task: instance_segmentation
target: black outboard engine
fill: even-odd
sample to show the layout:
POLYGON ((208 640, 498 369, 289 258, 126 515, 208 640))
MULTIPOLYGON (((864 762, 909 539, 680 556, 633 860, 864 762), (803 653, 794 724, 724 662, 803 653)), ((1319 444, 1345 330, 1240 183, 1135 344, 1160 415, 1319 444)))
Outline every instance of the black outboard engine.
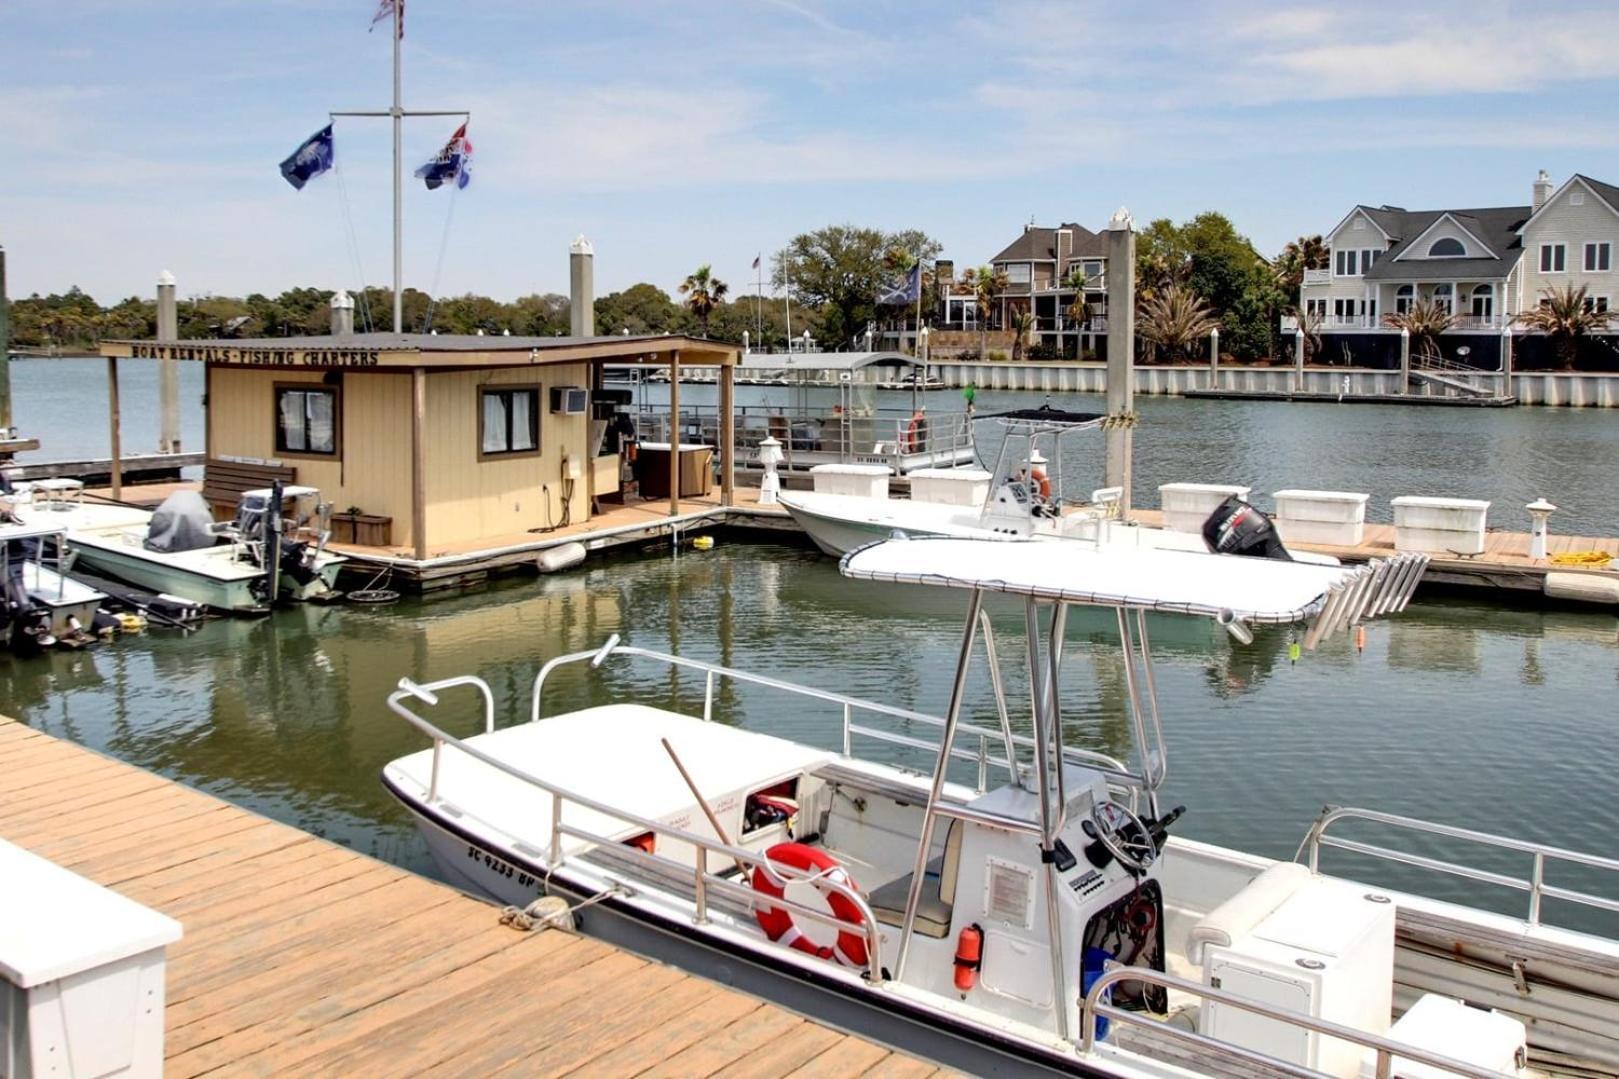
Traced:
POLYGON ((1206 520, 1202 529, 1203 537, 1211 552, 1293 561, 1283 545, 1269 516, 1233 494, 1220 504, 1206 520))
POLYGON ((281 541, 280 560, 280 571, 283 576, 289 577, 300 585, 308 585, 317 575, 313 567, 305 563, 308 544, 284 537, 281 541))

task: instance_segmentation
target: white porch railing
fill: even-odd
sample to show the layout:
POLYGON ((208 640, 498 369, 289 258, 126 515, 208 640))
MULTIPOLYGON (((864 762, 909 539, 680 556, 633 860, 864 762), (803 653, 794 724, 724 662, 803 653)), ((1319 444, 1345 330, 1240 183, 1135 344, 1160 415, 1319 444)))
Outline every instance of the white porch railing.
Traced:
POLYGON ((1331 283, 1332 277, 1330 268, 1322 268, 1318 269, 1308 269, 1304 270, 1303 284, 1307 286, 1314 285, 1325 285, 1331 283))

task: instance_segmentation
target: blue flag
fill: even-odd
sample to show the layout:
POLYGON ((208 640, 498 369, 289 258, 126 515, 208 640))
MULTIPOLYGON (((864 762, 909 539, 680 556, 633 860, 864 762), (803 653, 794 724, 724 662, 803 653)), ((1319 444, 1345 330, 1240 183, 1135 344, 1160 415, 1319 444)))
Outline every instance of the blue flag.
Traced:
POLYGON ((920 299, 921 291, 921 265, 919 261, 909 272, 903 285, 896 289, 880 297, 878 301, 879 305, 894 305, 915 303, 920 299))
POLYGON ((329 124, 302 143, 291 155, 280 164, 281 175, 296 189, 302 189, 308 180, 332 168, 334 160, 333 135, 333 126, 329 124))
POLYGON ((466 134, 467 123, 463 123, 434 158, 416 170, 414 176, 423 179, 428 190, 434 190, 447 183, 454 182, 457 188, 464 189, 470 180, 470 160, 473 148, 466 134))

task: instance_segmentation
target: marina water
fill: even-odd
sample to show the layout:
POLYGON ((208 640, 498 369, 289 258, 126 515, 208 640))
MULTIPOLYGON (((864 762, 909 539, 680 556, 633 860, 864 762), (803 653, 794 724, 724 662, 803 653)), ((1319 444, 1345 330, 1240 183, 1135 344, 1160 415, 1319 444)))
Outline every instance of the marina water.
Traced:
MULTIPOLYGON (((597 647, 606 636, 938 714, 946 706, 963 596, 842 580, 833 562, 805 548, 727 534, 712 552, 655 550, 600 558, 559 577, 509 579, 463 594, 402 600, 391 607, 296 607, 258 621, 216 620, 187 636, 155 631, 104 647, 22 661, 0 654, 0 711, 416 871, 433 872, 412 825, 376 780, 383 763, 423 744, 382 702, 395 681, 478 674, 495 688, 500 724, 526 718, 531 679, 549 656, 597 647)), ((1368 625, 1364 653, 1342 636, 1290 663, 1287 634, 1263 631, 1245 648, 1202 620, 1151 619, 1169 757, 1168 801, 1190 806, 1178 833, 1287 859, 1324 803, 1366 806, 1608 854, 1619 818, 1611 790, 1619 756, 1619 621, 1611 615, 1505 609, 1466 601, 1421 599, 1400 616, 1368 625)), ((1553 523, 1570 531, 1619 533, 1612 469, 1619 456, 1619 424, 1600 412, 1289 405, 1138 399, 1137 480, 1146 504, 1167 480, 1241 480, 1262 489, 1301 486, 1416 493, 1494 497, 1503 514, 1542 492, 1564 508, 1553 523)), ((93 398, 105 370, 99 360, 15 362, 18 420, 58 458, 105 453, 105 417, 93 398)), ((1124 684, 1108 620, 1071 619, 1064 716, 1074 742, 1120 753, 1127 743, 1124 684)), ((648 702, 701 710, 702 680, 616 659, 594 681, 577 667, 552 678, 546 708, 558 712, 633 691, 648 702)), ((840 717, 755 687, 723 688, 714 711, 719 720, 836 748, 840 717)), ((155 444, 154 410, 140 406, 146 377, 155 402, 155 365, 125 364, 126 445, 155 444)), ((1416 872, 1393 878, 1437 895, 1473 896, 1521 914, 1524 897, 1416 872)), ((183 365, 187 447, 201 449, 200 367, 183 365)), ((475 701, 446 697, 443 726, 462 735, 478 728, 475 701)), ((994 703, 983 678, 974 679, 965 714, 993 727, 994 703)), ((1004 663, 1014 662, 1021 611, 999 607, 1004 663)), ((1527 859, 1473 855, 1472 864, 1523 876, 1527 859)), ((984 394, 979 409, 1039 403, 1036 395, 984 394)), ((1613 883, 1569 872, 1554 883, 1607 890, 1613 883)), ((959 397, 934 393, 933 408, 959 408, 959 397)), ((1070 466, 1100 473, 1099 452, 1070 466)), ((1548 904, 1548 918, 1590 919, 1548 904)), ((1062 397, 1057 405, 1084 409, 1086 398, 1062 397)), ((1015 717, 1024 687, 1009 685, 1015 717)), ((1461 853, 1424 842, 1409 850, 1461 853)))

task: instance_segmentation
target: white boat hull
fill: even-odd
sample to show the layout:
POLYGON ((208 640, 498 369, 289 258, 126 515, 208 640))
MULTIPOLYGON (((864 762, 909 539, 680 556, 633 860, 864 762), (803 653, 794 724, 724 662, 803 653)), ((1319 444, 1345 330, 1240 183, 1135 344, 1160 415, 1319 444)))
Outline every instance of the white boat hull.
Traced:
MULTIPOLYGON (((95 571, 152 591, 174 595, 227 613, 251 613, 264 611, 265 605, 252 590, 261 575, 251 570, 226 576, 179 564, 162 556, 113 541, 102 541, 98 537, 72 536, 69 541, 82 565, 95 571)), ((333 588, 343 558, 323 555, 316 578, 302 585, 283 576, 280 592, 285 597, 301 602, 333 588)))

